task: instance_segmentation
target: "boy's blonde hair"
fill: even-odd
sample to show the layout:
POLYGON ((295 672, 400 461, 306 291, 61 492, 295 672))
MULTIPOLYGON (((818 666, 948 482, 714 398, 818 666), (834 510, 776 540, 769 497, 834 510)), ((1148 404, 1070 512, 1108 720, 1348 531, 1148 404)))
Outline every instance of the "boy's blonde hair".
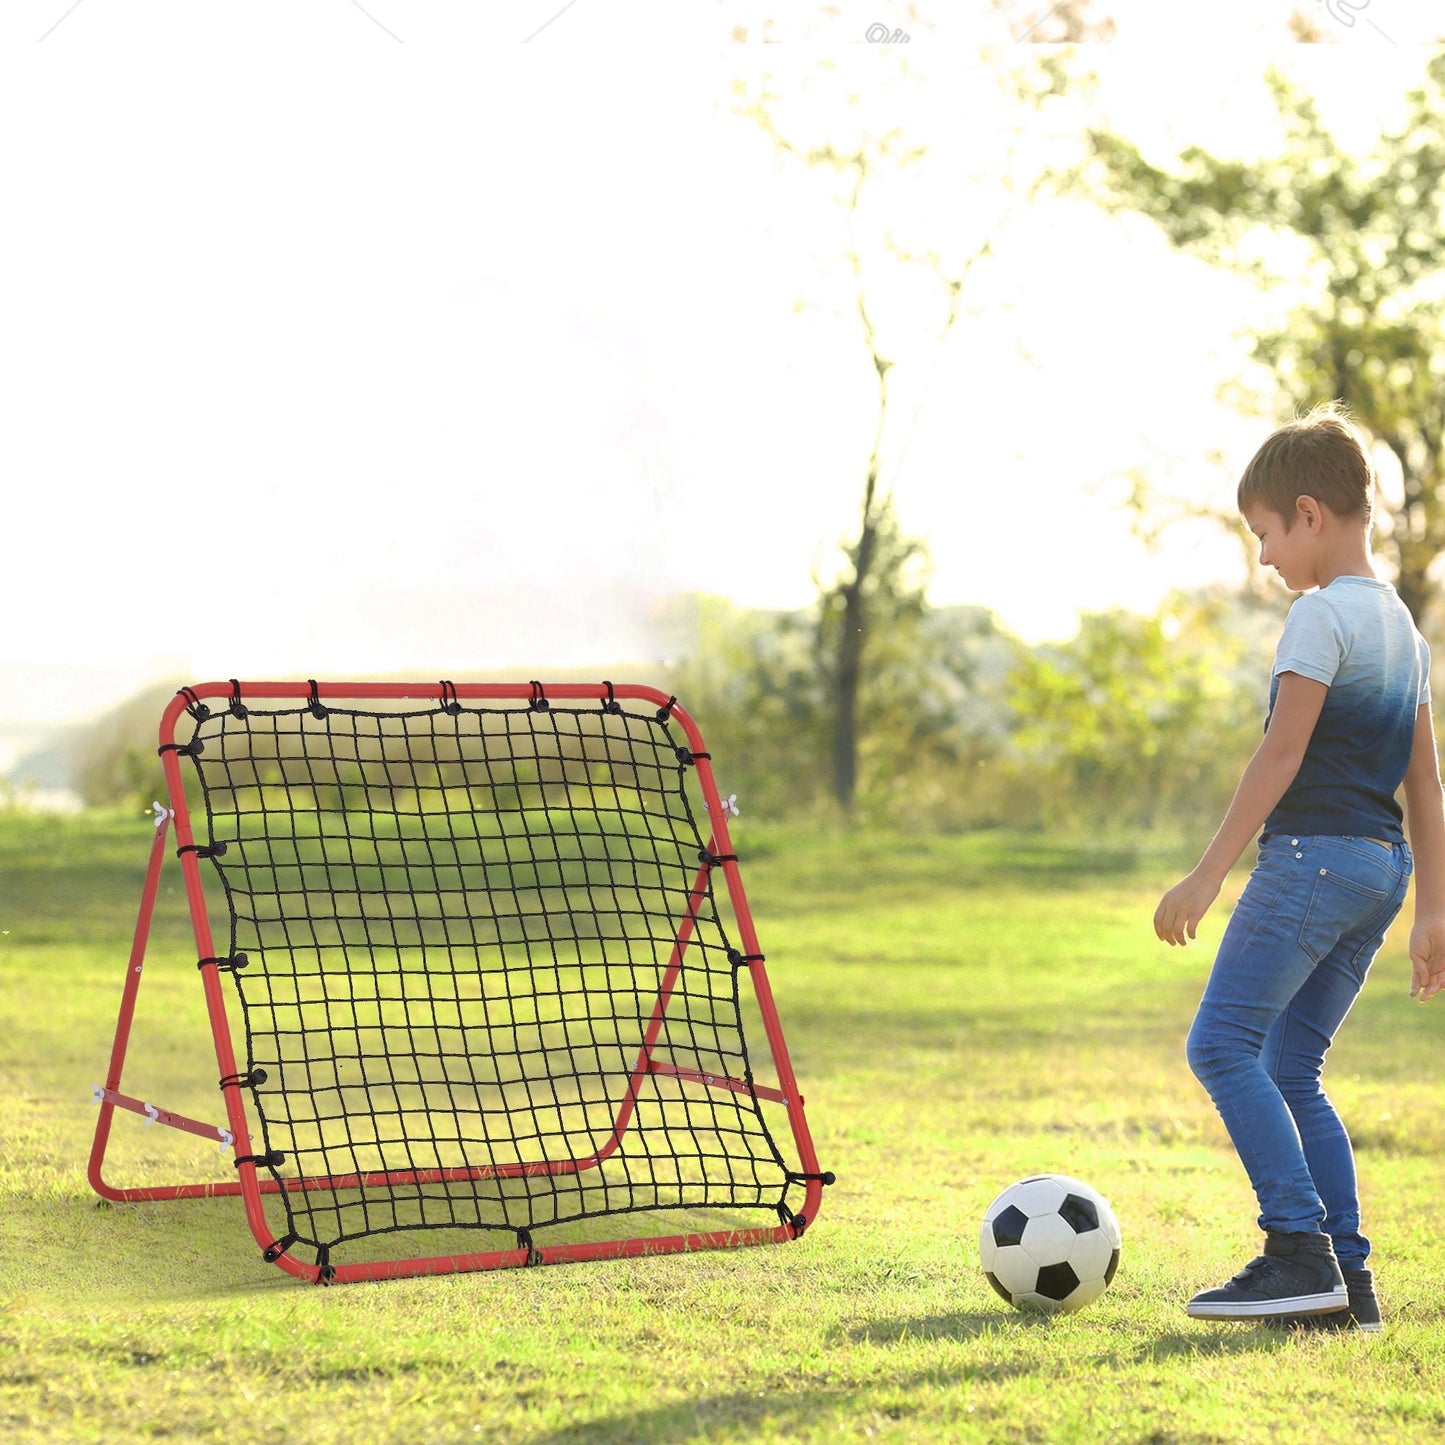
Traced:
POLYGON ((1361 518, 1368 525, 1372 516, 1374 474, 1364 439, 1343 404, 1331 401, 1318 406, 1272 433, 1247 465, 1238 486, 1238 507, 1242 512, 1249 505, 1260 505, 1282 516, 1287 530, 1293 523, 1296 498, 1309 494, 1340 518, 1361 518))

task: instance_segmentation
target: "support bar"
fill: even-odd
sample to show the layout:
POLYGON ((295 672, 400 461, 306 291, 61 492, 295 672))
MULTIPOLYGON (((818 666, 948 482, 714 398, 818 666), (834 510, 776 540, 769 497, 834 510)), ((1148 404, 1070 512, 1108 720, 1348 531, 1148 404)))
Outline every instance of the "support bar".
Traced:
POLYGON ((143 1115, 151 1122, 163 1124, 220 1143, 223 1150, 234 1145, 234 1137, 228 1129, 204 1123, 172 1111, 164 1110, 146 1102, 119 1093, 114 1089, 92 1085, 93 1103, 106 1104, 143 1115))

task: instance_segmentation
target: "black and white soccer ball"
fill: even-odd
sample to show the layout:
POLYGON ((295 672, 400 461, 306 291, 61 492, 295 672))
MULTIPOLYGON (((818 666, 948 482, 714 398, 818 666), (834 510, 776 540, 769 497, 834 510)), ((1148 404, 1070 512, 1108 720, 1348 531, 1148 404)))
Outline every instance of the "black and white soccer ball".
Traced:
POLYGON ((1101 1296, 1113 1278, 1120 1258, 1121 1230, 1109 1202, 1088 1184, 1067 1175, 1049 1174, 1028 1177, 1002 1191, 985 1212, 980 1237, 980 1260, 986 1277, 996 1293, 1016 1308, 1053 1312, 1078 1310, 1101 1296))

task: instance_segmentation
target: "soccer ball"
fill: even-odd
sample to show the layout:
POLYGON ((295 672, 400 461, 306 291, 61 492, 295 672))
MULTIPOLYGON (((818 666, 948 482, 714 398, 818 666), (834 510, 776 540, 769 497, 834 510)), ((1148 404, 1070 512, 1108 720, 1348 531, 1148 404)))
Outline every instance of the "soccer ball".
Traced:
POLYGON ((1121 1230, 1109 1202, 1088 1184, 1066 1175, 1050 1174, 1028 1177, 1002 1191, 985 1212, 980 1238, 980 1255, 983 1271, 993 1289, 1013 1307, 1051 1312, 1078 1310, 1101 1296, 1115 1275, 1120 1255, 1121 1230))

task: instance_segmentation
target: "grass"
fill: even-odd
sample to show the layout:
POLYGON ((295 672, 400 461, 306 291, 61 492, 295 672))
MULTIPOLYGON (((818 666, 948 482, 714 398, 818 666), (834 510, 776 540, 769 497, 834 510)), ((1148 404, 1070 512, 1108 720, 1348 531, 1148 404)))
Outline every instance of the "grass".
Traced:
MULTIPOLYGON (((1210 1107, 1182 1063, 1182 1040, 1225 909, 1195 949, 1169 952, 1152 939, 1148 916, 1182 860, 1171 852, 1000 835, 914 839, 793 832, 739 820, 734 834, 822 1165, 838 1174, 815 1228, 787 1246, 318 1290, 262 1263, 236 1200, 106 1206, 88 1188, 89 1084, 103 1077, 148 838, 143 823, 106 817, 0 818, 0 1270, 0 1436, 12 1442, 121 1440, 630 1442, 880 1440, 992 1442, 1416 1442, 1445 1428, 1445 1275, 1435 1229, 1445 1125, 1436 1010, 1410 1003, 1399 928, 1331 1058, 1332 1091, 1354 1130, 1388 1326, 1383 1337, 1302 1337, 1188 1320, 1182 1300, 1224 1277, 1255 1249, 1252 1197, 1210 1107), (976 1267, 976 1220, 1004 1183, 1049 1168, 1086 1177, 1112 1199, 1126 1233, 1121 1271, 1103 1300, 1071 1318, 1017 1316, 995 1299, 976 1267)), ((214 1078, 188 927, 173 878, 161 903, 126 1082, 173 1107, 214 1113, 214 1078)), ((209 1148, 120 1115, 115 1123, 115 1178, 164 1182, 176 1148, 209 1148)))

